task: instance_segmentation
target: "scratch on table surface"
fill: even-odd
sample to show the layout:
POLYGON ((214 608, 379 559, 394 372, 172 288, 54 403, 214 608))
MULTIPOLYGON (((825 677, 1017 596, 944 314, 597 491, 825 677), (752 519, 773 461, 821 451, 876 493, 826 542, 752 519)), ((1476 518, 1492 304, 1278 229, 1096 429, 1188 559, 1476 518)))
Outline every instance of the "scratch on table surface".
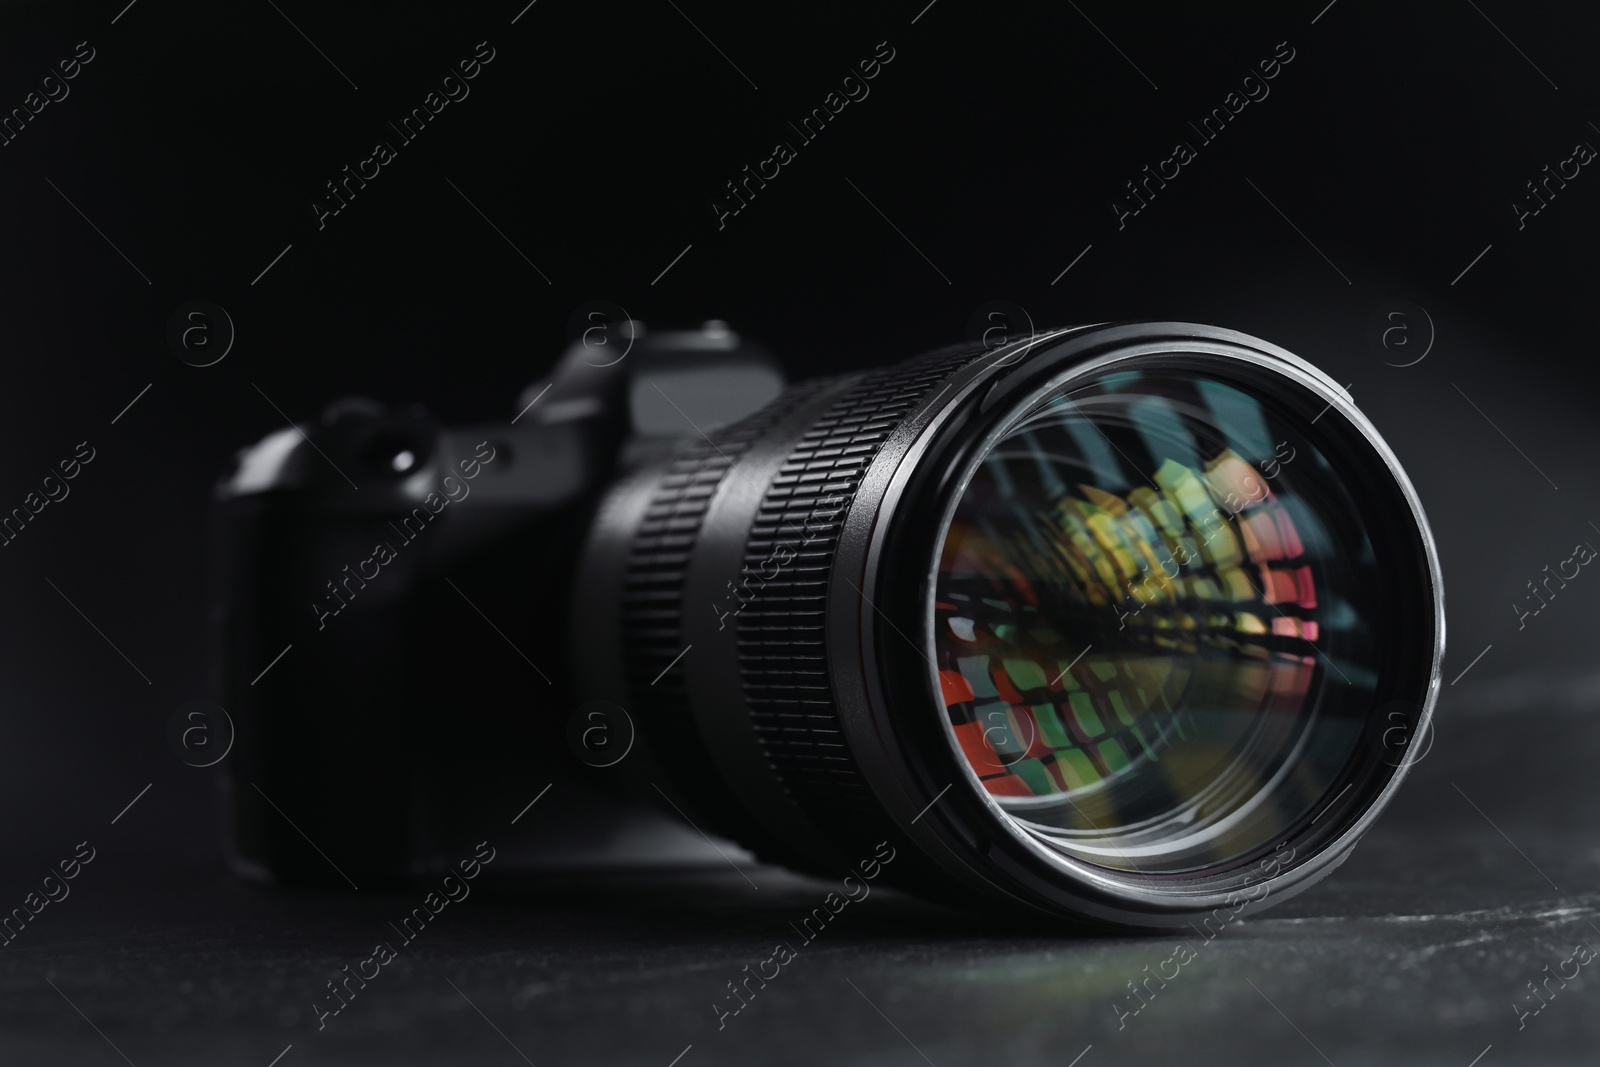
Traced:
POLYGON ((1398 962, 1401 969, 1419 965, 1441 951, 1463 948, 1501 940, 1505 934, 1498 930, 1483 930, 1473 936, 1455 941, 1426 946, 1408 953, 1398 962))
POLYGON ((1404 914, 1361 916, 1324 916, 1284 917, 1264 916, 1254 919, 1252 925, 1343 923, 1365 921, 1391 923, 1420 923, 1424 922, 1475 923, 1489 921, 1530 920, 1553 924, 1570 918, 1600 915, 1600 908, 1593 906, 1569 906, 1526 912, 1510 905, 1492 909, 1476 909, 1452 913, 1404 914))

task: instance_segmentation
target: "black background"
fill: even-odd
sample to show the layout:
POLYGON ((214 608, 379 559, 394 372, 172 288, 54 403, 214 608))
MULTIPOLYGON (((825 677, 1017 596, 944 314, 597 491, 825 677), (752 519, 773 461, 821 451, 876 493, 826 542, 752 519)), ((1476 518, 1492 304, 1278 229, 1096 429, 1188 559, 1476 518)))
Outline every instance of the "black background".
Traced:
MULTIPOLYGON (((8 4, 0 18, 0 109, 15 107, 83 40, 96 56, 1 154, 0 511, 19 504, 84 439, 97 458, 0 556, 0 843, 6 908, 79 839, 107 840, 132 898, 162 901, 125 920, 109 887, 94 904, 62 904, 99 937, 161 926, 175 899, 273 911, 223 875, 211 778, 172 757, 164 726, 180 703, 207 696, 203 566, 207 493, 234 450, 278 428, 348 394, 421 402, 449 421, 505 416, 567 342, 580 303, 605 298, 651 324, 689 324, 717 316, 775 349, 794 377, 875 365, 965 337, 987 301, 1017 304, 1040 327, 1119 318, 1193 319, 1279 342, 1337 376, 1393 446, 1430 512, 1446 577, 1449 642, 1440 724, 1493 722, 1456 735, 1464 792, 1498 794, 1594 883, 1593 828, 1550 820, 1583 787, 1594 596, 1583 578, 1520 631, 1513 603, 1596 529, 1591 246, 1600 208, 1587 167, 1520 229, 1511 202, 1581 141, 1598 146, 1593 14, 1574 5, 1313 3, 1212 9, 1118 5, 718 5, 689 3, 482 5, 203 5, 140 0, 133 5, 8 4), (496 57, 397 159, 320 229, 311 204, 345 165, 353 165, 482 40, 496 57), (168 316, 194 298, 226 307, 238 340, 217 366, 187 367, 166 343, 168 316), (802 148, 790 128, 885 40, 895 56, 819 137, 802 148), (1201 148, 1191 128, 1285 41, 1295 56, 1214 142, 1201 148), (1110 202, 1183 139, 1199 156, 1120 229, 1110 202), (799 155, 720 230, 711 202, 782 139, 799 155), (1384 350, 1372 325, 1398 299, 1426 311, 1406 319, 1410 348, 1384 350), (149 782, 152 790, 113 830, 105 822, 149 782), (1568 724, 1537 741, 1540 714, 1568 724)), ((136 999, 153 974, 132 963, 100 981, 101 1026, 140 1064, 237 1051, 313 1055, 318 1038, 278 1016, 321 984, 320 956, 266 993, 212 978, 220 1006, 164 1028, 136 999), (259 1002, 258 1038, 232 1042, 240 1004, 259 1002)), ((20 1050, 71 1041, 88 1063, 113 1054, 37 978, 77 936, 68 915, 51 914, 56 930, 2 951, 20 1050)), ((1436 858, 1444 885, 1500 876, 1541 883, 1442 778, 1419 775, 1418 797, 1394 818, 1437 846, 1459 822, 1489 836, 1436 858)), ((1043 1039, 1023 1016, 976 1019, 933 1063, 1008 1053, 1063 1065, 1093 1039, 1097 1056, 1132 1056, 1109 1035, 1043 1039)), ((1508 1058, 1509 1035, 1424 1043, 1444 1013, 1441 993, 1384 1026, 1417 1026, 1412 1055, 1464 1064, 1491 1039, 1508 1058)), ((1566 946, 1511 957, 1472 987, 1494 1013, 1566 946)), ((1429 893, 1403 894, 1369 865, 1371 898, 1327 892, 1318 915, 1389 907, 1441 911, 1429 893)), ((714 1039, 691 1030, 654 1048, 572 1044, 563 1054, 665 1063, 686 1042, 715 1057, 714 1039)), ((1593 901, 1495 895, 1462 907, 1593 914, 1593 901)), ((1383 1027, 1361 1040, 1335 1010, 1320 1034, 1359 1063, 1389 1040, 1383 1027)), ((905 903, 873 925, 936 952, 920 907, 905 903)), ((910 1048, 875 1034, 815 1056, 910 1056, 910 1048)), ((451 1056, 448 1044, 384 1047, 380 1036, 348 1057, 451 1056)), ((1178 1016, 1141 1049, 1178 1056, 1178 1016)), ((610 941, 613 952, 664 934, 649 922, 610 941)), ((504 924, 536 923, 537 901, 504 904, 504 924)), ((1593 1026, 1561 1034, 1561 1055, 1592 1046, 1593 1026)), ((307 915, 331 938, 340 915, 301 901, 307 915)), ((550 906, 579 925, 596 910, 582 899, 550 906)), ((556 1040, 528 1001, 525 1033, 556 1040)), ((563 966, 583 969, 587 942, 576 938, 563 966)), ((1279 1023, 1257 1000, 1250 1026, 1279 1023)), ((637 906, 625 891, 597 910, 637 906)))

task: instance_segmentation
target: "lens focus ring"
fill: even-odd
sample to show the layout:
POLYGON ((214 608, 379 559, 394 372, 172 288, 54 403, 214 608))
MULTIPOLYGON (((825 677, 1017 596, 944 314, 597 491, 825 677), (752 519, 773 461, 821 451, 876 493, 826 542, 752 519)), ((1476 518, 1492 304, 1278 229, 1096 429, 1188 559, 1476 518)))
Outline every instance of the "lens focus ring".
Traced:
POLYGON ((866 376, 806 431, 765 493, 742 560, 745 575, 778 572, 738 615, 739 666, 746 700, 762 746, 777 774, 805 807, 861 809, 872 795, 843 739, 826 656, 823 603, 827 595, 840 525, 866 470, 889 436, 934 387, 983 351, 981 347, 965 347, 866 376), (786 557, 785 546, 795 558, 774 568, 786 557))

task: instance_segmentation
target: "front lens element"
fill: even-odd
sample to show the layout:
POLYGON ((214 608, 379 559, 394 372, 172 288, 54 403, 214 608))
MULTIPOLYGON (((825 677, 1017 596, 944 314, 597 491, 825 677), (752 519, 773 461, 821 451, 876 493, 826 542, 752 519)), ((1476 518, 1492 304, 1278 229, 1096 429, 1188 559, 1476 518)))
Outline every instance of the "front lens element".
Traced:
POLYGON ((933 608, 933 652, 950 734, 979 785, 1022 830, 1059 853, 1109 870, 1155 875, 1227 869, 1271 849, 1323 801, 1359 749, 1380 672, 1376 630, 1381 582, 1362 510, 1335 468, 1329 439, 1309 418, 1256 383, 1179 363, 1076 380, 1015 418, 981 460, 956 505, 940 551, 933 608))

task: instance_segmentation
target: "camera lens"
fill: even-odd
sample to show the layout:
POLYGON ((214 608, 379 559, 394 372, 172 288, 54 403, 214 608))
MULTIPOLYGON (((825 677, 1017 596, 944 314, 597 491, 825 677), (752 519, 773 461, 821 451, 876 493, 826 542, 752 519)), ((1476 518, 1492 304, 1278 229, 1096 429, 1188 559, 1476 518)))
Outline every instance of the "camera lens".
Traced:
POLYGON ((1322 796, 1356 751, 1379 667, 1374 649, 1377 571, 1373 550, 1346 485, 1326 476, 1330 462, 1291 413, 1212 374, 1166 368, 1109 372, 1056 391, 1006 428, 967 481, 946 529, 933 598, 933 655, 955 742, 972 773, 1008 820, 1061 854, 1119 871, 1180 873, 1224 864, 1275 843, 1322 796))
POLYGON ((1101 922, 1168 926, 1221 906, 1237 915, 1297 892, 1343 860, 1407 771, 1392 738, 1421 736, 1437 689, 1443 633, 1438 568, 1420 505, 1394 458, 1342 390, 1304 362, 1253 337, 1188 324, 1119 324, 1057 331, 988 352, 976 346, 941 351, 886 370, 795 386, 766 409, 623 481, 600 509, 581 573, 575 654, 591 695, 633 708, 652 756, 651 780, 708 823, 773 861, 834 874, 884 840, 896 849, 890 880, 935 899, 1101 922))

